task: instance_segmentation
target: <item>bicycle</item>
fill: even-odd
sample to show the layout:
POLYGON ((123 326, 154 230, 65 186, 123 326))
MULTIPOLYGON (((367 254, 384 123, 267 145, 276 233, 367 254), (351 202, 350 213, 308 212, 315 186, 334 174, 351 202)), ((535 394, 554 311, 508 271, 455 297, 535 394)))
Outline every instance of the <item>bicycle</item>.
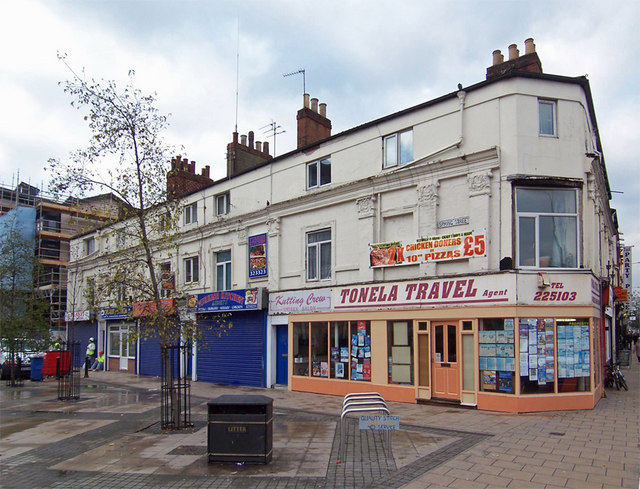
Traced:
POLYGON ((610 387, 615 386, 618 391, 622 387, 626 391, 628 391, 628 386, 625 379, 623 374, 621 371, 619 362, 614 363, 608 362, 606 366, 605 387, 610 387))

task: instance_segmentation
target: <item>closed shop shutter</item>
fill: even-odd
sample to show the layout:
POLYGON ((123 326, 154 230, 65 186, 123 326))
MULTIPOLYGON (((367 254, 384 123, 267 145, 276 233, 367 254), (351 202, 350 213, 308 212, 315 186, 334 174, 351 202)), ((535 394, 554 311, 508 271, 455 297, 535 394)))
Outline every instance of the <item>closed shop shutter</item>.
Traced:
POLYGON ((161 356, 160 340, 157 338, 150 338, 141 342, 140 349, 139 370, 140 368, 139 374, 149 376, 161 376, 161 365, 162 361, 161 356))
POLYGON ((240 385, 256 387, 265 387, 265 370, 266 338, 265 334, 266 313, 262 311, 244 311, 234 313, 225 320, 232 323, 232 328, 223 328, 215 327, 215 321, 211 320, 209 315, 203 314, 198 317, 198 321, 203 327, 203 346, 197 351, 197 364, 198 380, 203 381, 229 385, 240 385))

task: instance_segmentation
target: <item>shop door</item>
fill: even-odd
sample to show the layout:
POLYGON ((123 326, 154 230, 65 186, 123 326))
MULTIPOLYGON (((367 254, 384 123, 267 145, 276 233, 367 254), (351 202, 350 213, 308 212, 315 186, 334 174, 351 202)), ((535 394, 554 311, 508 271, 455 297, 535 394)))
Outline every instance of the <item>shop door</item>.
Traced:
POLYGON ((280 385, 288 385, 288 325, 278 325, 276 330, 277 342, 277 349, 276 353, 277 357, 276 362, 276 383, 280 385))
POLYGON ((432 397, 445 399, 460 400, 459 369, 458 326, 457 322, 447 322, 445 323, 432 323, 431 335, 432 339, 431 345, 432 351, 432 397))

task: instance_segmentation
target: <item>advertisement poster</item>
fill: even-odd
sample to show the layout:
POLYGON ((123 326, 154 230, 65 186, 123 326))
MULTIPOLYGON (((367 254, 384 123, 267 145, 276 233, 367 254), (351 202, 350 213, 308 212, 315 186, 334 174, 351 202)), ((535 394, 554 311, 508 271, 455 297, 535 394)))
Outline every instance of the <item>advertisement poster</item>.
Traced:
POLYGON ((268 277, 267 262, 267 233, 257 235, 249 236, 248 240, 249 258, 249 278, 268 277))
POLYGON ((482 229, 460 233, 420 238, 412 242, 404 243, 400 241, 394 242, 369 244, 370 264, 372 268, 435 262, 486 256, 486 231, 482 229))

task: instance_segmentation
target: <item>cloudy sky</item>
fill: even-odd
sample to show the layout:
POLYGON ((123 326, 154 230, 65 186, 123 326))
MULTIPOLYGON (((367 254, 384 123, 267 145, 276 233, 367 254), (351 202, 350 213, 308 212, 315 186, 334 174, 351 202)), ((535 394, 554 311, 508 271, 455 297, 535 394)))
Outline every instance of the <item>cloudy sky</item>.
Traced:
MULTIPOLYGON (((92 78, 114 80, 124 87, 130 70, 135 70, 134 84, 145 93, 156 92, 159 110, 170 115, 170 127, 165 136, 179 154, 197 162, 197 170, 211 164, 213 179, 225 176, 225 152, 236 123, 236 85, 239 89, 237 126, 242 135, 253 129, 257 140, 269 140, 273 154, 274 140, 266 130, 272 122, 279 127, 274 150, 279 155, 295 149, 296 113, 302 102, 303 76, 282 76, 304 68, 307 93, 325 103, 335 133, 453 91, 459 82, 466 86, 483 80, 496 48, 506 54, 508 45, 515 42, 524 53, 524 39, 533 36, 545 73, 573 76, 589 75, 613 197, 611 205, 618 210, 625 245, 634 245, 634 261, 640 261, 640 166, 636 152, 640 146, 639 37, 640 5, 639 1, 563 0, 546 1, 382 0, 273 0, 268 2, 255 0, 4 0, 0 2, 0 36, 3 58, 0 68, 0 185, 11 186, 19 179, 45 189, 47 185, 46 162, 50 157, 62 159, 89 140, 83 120, 57 82, 71 78, 68 69, 57 58, 57 53, 66 53, 69 65, 92 78)), ((636 286, 640 285, 640 263, 633 266, 636 286)))

